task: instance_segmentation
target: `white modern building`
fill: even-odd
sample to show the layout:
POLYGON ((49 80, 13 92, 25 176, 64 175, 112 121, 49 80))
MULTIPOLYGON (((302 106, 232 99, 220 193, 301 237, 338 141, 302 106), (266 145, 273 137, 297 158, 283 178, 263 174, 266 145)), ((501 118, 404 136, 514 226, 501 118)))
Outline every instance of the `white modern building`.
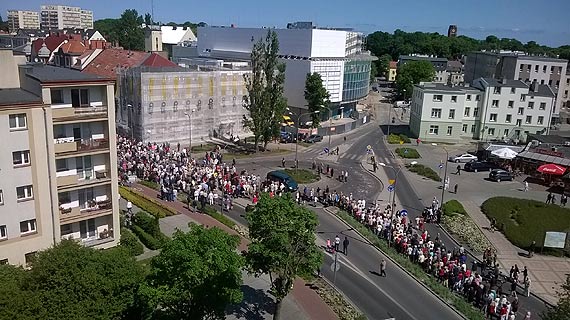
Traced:
POLYGON ((70 28, 93 29, 93 11, 85 10, 79 7, 75 7, 59 5, 42 5, 41 8, 40 19, 42 29, 61 29, 70 28))
MULTIPOLYGON (((367 96, 369 91, 370 71, 371 62, 376 59, 362 49, 363 34, 349 30, 321 29, 314 27, 311 22, 289 24, 287 29, 273 29, 277 34, 279 42, 279 57, 286 65, 284 93, 288 101, 288 105, 298 112, 306 108, 306 102, 304 98, 304 91, 306 74, 316 72, 320 74, 324 85, 330 95, 332 116, 349 116, 356 108, 357 101, 367 96)), ((198 27, 198 35, 197 54, 201 57, 249 61, 253 44, 259 40, 266 37, 269 29, 263 28, 203 27, 198 27)))
POLYGON ((487 78, 480 78, 475 80, 471 86, 450 86, 437 83, 424 83, 414 86, 410 116, 410 129, 413 134, 423 140, 431 141, 454 142, 465 140, 481 140, 485 141, 500 140, 524 141, 528 133, 544 134, 548 132, 552 108, 555 102, 555 94, 549 86, 542 84, 534 83, 530 86, 519 80, 498 80, 487 78))
POLYGON ((39 13, 37 11, 17 10, 7 10, 7 17, 8 27, 10 32, 14 32, 19 29, 39 29, 40 27, 39 13))

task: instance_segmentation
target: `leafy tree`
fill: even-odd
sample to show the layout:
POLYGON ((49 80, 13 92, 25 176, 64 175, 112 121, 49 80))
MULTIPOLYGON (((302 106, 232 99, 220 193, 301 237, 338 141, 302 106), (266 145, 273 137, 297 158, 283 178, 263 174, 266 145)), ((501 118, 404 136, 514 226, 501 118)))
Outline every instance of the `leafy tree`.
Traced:
POLYGON ((192 225, 188 233, 177 231, 174 235, 172 241, 166 244, 159 255, 151 260, 151 272, 148 278, 148 284, 141 289, 142 299, 148 303, 147 310, 151 311, 152 318, 163 319, 225 319, 225 308, 230 304, 239 303, 242 299, 241 287, 242 283, 242 276, 241 269, 244 264, 243 258, 236 252, 239 242, 239 238, 228 234, 217 228, 207 229, 202 226, 192 225))
POLYGON ((126 9, 122 14, 116 27, 117 37, 120 45, 126 49, 131 50, 137 50, 141 51, 144 50, 144 32, 141 26, 144 21, 143 17, 134 9, 126 9))
POLYGON ((120 19, 113 19, 109 18, 107 19, 102 19, 94 21, 94 29, 98 30, 105 38, 109 42, 115 42, 119 40, 118 35, 119 25, 120 19))
POLYGON ((244 127, 249 129, 253 132, 256 149, 260 138, 264 143, 264 148, 276 136, 278 135, 282 121, 283 114, 286 109, 286 99, 283 95, 283 87, 285 79, 285 64, 279 61, 277 56, 279 49, 279 44, 276 33, 272 30, 269 30, 265 40, 261 39, 253 45, 251 56, 252 73, 244 76, 248 95, 244 95, 244 107, 250 112, 249 117, 245 116, 243 121, 244 127))
POLYGON ((327 107, 330 101, 329 100, 330 95, 326 89, 323 84, 322 79, 319 73, 313 72, 315 73, 308 73, 306 77, 304 96, 307 103, 309 112, 313 112, 311 115, 312 127, 315 128, 319 127, 320 119, 320 114, 314 112, 318 111, 322 113, 323 107, 327 107))
POLYGON ((423 81, 432 81, 435 76, 435 71, 432 64, 430 62, 421 60, 423 61, 412 61, 408 62, 400 67, 397 73, 396 78, 396 88, 399 95, 405 99, 411 98, 413 91, 413 85, 423 81))
POLYGON ((248 247, 248 251, 245 255, 250 272, 257 274, 268 274, 271 281, 271 291, 276 300, 274 315, 274 319, 280 319, 282 301, 291 290, 294 279, 298 276, 311 274, 321 266, 323 257, 322 253, 315 243, 315 232, 318 222, 315 213, 296 204, 290 195, 272 198, 267 194, 263 194, 253 210, 248 213, 246 217, 249 223, 249 227, 251 242, 248 247))
POLYGON ((566 282, 562 284, 562 289, 558 292, 559 300, 556 306, 547 309, 547 311, 542 314, 542 319, 547 320, 570 320, 570 275, 566 277, 566 282))
POLYGON ((370 78, 370 80, 371 82, 375 80, 375 79, 379 74, 377 65, 376 61, 375 61, 371 63, 370 78))
POLYGON ((154 23, 154 22, 150 13, 145 13, 144 18, 144 22, 147 26, 149 25, 153 25, 154 23))
POLYGON ((380 76, 387 76, 389 72, 389 69, 390 61, 392 61, 392 57, 388 54, 383 54, 385 55, 380 56, 378 60, 375 63, 378 69, 378 72, 380 76))
POLYGON ((26 287, 29 282, 28 272, 22 268, 10 265, 0 265, 0 283, 2 283, 0 289, 0 319, 5 320, 14 320, 39 318, 39 315, 43 312, 37 294, 26 287))

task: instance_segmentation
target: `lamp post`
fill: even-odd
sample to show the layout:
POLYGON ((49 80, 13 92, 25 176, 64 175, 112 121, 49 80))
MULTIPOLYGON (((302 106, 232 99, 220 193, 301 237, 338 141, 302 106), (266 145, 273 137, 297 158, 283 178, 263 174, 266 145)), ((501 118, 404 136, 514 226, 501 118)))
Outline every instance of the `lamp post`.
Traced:
POLYGON ((189 112, 185 112, 185 114, 189 119, 189 150, 188 154, 190 161, 192 158, 192 151, 191 147, 192 137, 192 114, 194 113, 195 109, 193 109, 189 112))
MULTIPOLYGON (((379 165, 385 168, 389 168, 393 171, 394 175, 393 194, 393 199, 391 200, 389 196, 389 198, 391 209, 391 213, 393 217, 395 204, 396 190, 396 184, 398 180, 398 176, 400 173, 403 167, 399 166, 397 170, 392 166, 388 165, 385 163, 379 163, 379 165)), ((417 164, 417 161, 413 161, 409 164, 413 165, 417 164)))
MULTIPOLYGON (((299 132, 300 118, 305 115, 316 114, 320 113, 320 111, 318 109, 317 111, 311 112, 301 113, 297 115, 296 131, 295 150, 295 170, 297 173, 298 163, 298 148, 299 132)), ((292 115, 294 115, 290 112, 289 114, 292 115)))
MULTIPOLYGON (((447 150, 443 145, 442 148, 446 153, 445 165, 444 174, 442 181, 442 186, 441 203, 441 207, 442 207, 444 202, 445 186, 445 181, 447 178, 447 173, 449 158, 449 154, 447 150)), ((437 143, 432 143, 433 146, 438 146, 437 143)))

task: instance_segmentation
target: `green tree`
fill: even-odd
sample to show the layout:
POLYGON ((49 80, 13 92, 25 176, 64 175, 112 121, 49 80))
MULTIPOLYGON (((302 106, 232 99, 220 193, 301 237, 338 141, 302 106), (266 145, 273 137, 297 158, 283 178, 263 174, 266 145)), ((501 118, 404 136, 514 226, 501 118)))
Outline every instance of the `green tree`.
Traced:
POLYGON ((274 319, 280 319, 282 301, 291 290, 293 282, 297 276, 313 274, 322 264, 323 255, 315 243, 315 232, 318 222, 315 213, 296 204, 289 194, 284 196, 271 198, 268 194, 263 194, 253 210, 248 213, 246 217, 248 221, 251 241, 245 254, 247 263, 250 271, 255 274, 268 274, 271 281, 271 291, 276 300, 274 315, 274 319))
POLYGON ((94 29, 100 32, 105 38, 109 42, 115 42, 119 40, 118 35, 119 25, 120 19, 114 19, 108 18, 106 19, 102 19, 94 21, 94 29))
POLYGON ((547 311, 542 314, 542 320, 570 320, 570 275, 568 275, 566 279, 566 282, 562 284, 561 289, 558 293, 559 300, 556 306, 548 308, 547 311))
POLYGON ((116 31, 118 40, 121 46, 129 50, 136 50, 140 51, 144 50, 144 31, 141 27, 144 21, 143 17, 138 14, 137 10, 133 9, 126 9, 122 14, 116 27, 117 27, 116 31))
POLYGON ((387 77, 389 70, 390 61, 392 61, 392 57, 388 54, 382 54, 384 55, 380 56, 378 60, 374 62, 372 62, 376 64, 378 70, 378 74, 381 76, 387 77))
POLYGON ((150 13, 145 13, 144 18, 144 22, 147 26, 149 25, 153 25, 154 23, 154 22, 150 13))
POLYGON ((396 77, 396 88, 398 93, 400 97, 407 99, 411 98, 413 90, 413 85, 423 81, 432 81, 435 76, 435 71, 433 66, 430 62, 426 61, 410 61, 403 65, 399 68, 396 77))
POLYGON ((145 301, 151 306, 146 310, 151 310, 152 318, 161 319, 225 319, 225 308, 230 304, 239 303, 243 298, 241 290, 242 280, 241 270, 244 264, 244 259, 236 252, 239 242, 239 238, 228 234, 217 228, 206 229, 202 226, 191 225, 188 232, 177 231, 158 256, 151 261, 151 270, 147 283, 141 291, 145 301))
POLYGON ((272 30, 269 30, 265 39, 261 39, 254 44, 251 55, 251 59, 252 73, 244 76, 248 95, 244 95, 244 106, 249 112, 249 117, 244 115, 243 126, 253 132, 256 151, 259 140, 264 141, 264 148, 276 136, 278 135, 287 104, 286 99, 283 95, 283 89, 285 78, 285 64, 278 61, 279 44, 276 32, 272 30))
POLYGON ((4 320, 39 319, 39 315, 43 313, 41 305, 35 292, 27 289, 29 282, 28 272, 21 267, 9 265, 0 265, 0 283, 2 283, 0 289, 0 319, 4 320))
POLYGON ((326 89, 323 84, 322 79, 319 73, 313 72, 315 73, 308 73, 306 77, 304 96, 307 102, 308 106, 308 111, 313 113, 311 114, 312 128, 318 128, 320 121, 320 113, 314 113, 317 111, 322 112, 324 107, 328 106, 330 101, 329 100, 330 95, 326 89))

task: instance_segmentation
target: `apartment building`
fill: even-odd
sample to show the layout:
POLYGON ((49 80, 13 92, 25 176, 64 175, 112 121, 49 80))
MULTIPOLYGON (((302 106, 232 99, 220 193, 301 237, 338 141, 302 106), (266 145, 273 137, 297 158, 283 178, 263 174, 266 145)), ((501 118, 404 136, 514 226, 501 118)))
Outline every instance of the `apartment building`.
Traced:
POLYGON ((0 156, 0 168, 3 176, 0 182, 0 262, 14 264, 26 264, 35 252, 48 248, 62 239, 74 239, 87 246, 101 248, 116 246, 120 237, 118 202, 117 164, 114 106, 114 81, 68 69, 38 64, 25 64, 25 57, 13 56, 12 50, 0 50, 0 59, 3 72, 0 79, 0 134, 4 137, 2 145, 5 151, 0 156))
POLYGON ((543 134, 548 132, 552 109, 555 101, 555 95, 549 86, 535 82, 530 86, 519 80, 497 80, 489 78, 480 78, 475 80, 471 86, 451 86, 434 83, 422 83, 414 87, 410 116, 410 129, 412 133, 424 140, 432 141, 455 142, 466 140, 504 140, 523 141, 529 133, 543 134))
POLYGON ((17 10, 7 10, 7 17, 8 27, 10 32, 14 32, 20 29, 40 29, 40 24, 39 13, 35 11, 17 10))
POLYGON ((42 5, 40 17, 41 27, 44 29, 56 29, 75 28, 88 29, 93 28, 93 11, 84 10, 79 7, 75 7, 58 5, 42 5))

